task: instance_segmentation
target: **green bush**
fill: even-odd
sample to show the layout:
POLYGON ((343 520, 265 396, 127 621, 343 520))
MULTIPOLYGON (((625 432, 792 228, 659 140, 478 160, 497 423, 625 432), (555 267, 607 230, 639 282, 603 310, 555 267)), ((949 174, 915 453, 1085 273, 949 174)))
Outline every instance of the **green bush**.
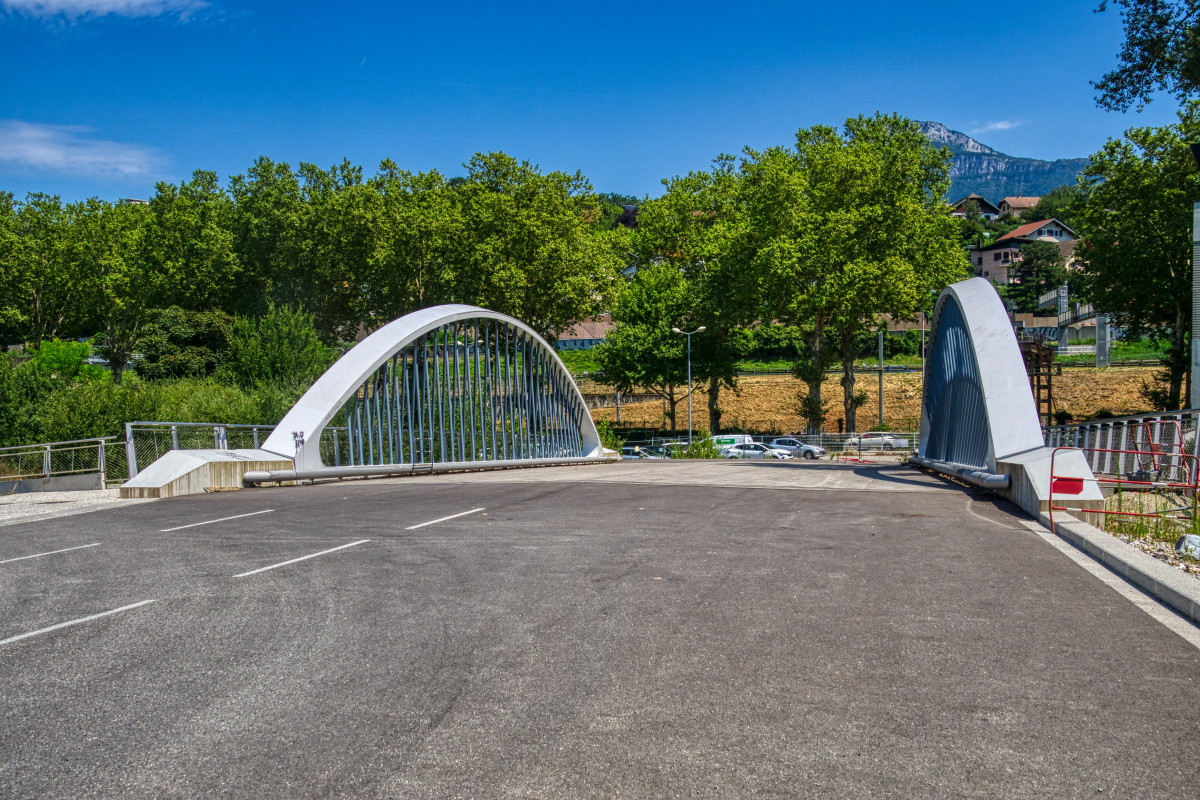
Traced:
POLYGON ((700 429, 690 445, 683 447, 676 446, 673 450, 672 458, 698 459, 718 459, 722 457, 720 449, 707 429, 700 429))
POLYGON ((138 339, 138 356, 135 360, 135 369, 138 375, 148 380, 158 380, 187 377, 206 376, 213 374, 227 357, 234 318, 220 311, 196 312, 173 307, 156 311, 138 339))
POLYGON ((609 421, 601 419, 596 425, 602 446, 620 454, 624 445, 624 441, 617 435, 609 421))
POLYGON ((272 305, 264 316, 254 319, 239 317, 234 320, 231 332, 228 357, 224 371, 232 382, 244 387, 267 385, 294 387, 311 385, 337 358, 337 353, 319 339, 312 315, 302 311, 272 305))

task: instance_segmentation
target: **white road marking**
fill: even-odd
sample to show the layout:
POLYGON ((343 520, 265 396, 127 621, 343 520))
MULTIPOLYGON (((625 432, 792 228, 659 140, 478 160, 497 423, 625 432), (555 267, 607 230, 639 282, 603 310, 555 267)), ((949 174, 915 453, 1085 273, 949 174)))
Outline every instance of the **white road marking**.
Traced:
POLYGON ((430 525, 468 515, 484 511, 486 508, 478 508, 467 511, 407 527, 406 530, 411 530, 421 528, 430 525))
POLYGON ((40 557, 48 555, 61 553, 79 549, 83 549, 97 546, 101 543, 94 543, 87 545, 79 546, 52 551, 26 556, 0 560, 0 564, 40 557))
POLYGON ((1090 556, 1036 522, 1022 519, 1021 524, 1038 535, 1077 564, 1124 597, 1144 612, 1194 646, 1200 649, 1200 629, 1127 581, 1090 556))
POLYGON ((266 510, 206 521, 160 530, 159 532, 169 532, 192 527, 241 518, 266 513, 271 513, 273 509, 266 510))
POLYGON ((361 540, 329 549, 276 564, 235 575, 233 577, 238 578, 255 574, 319 556, 368 542, 372 540, 361 540))
POLYGON ((155 598, 128 605, 115 609, 47 627, 42 629, 0 640, 0 646, 28 638, 86 622, 136 608, 158 601, 155 598))

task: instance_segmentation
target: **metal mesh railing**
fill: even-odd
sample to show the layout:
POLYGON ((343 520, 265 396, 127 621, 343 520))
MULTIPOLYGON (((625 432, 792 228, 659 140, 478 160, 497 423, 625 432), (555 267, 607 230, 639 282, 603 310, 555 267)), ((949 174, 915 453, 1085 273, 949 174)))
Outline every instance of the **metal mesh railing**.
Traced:
MULTIPOLYGON (((218 450, 259 449, 274 429, 274 425, 149 422, 132 422, 126 424, 126 439, 121 457, 124 462, 120 480, 127 480, 172 450, 214 449, 218 450)), ((326 427, 322 433, 320 449, 323 462, 330 466, 345 466, 348 462, 347 432, 345 427, 326 427)))
POLYGON ((107 442, 114 436, 94 439, 77 440, 4 448, 0 448, 0 482, 18 481, 41 478, 46 479, 57 476, 106 473, 106 450, 113 442, 107 442))
POLYGON ((1109 419, 1071 425, 1048 427, 1044 433, 1046 445, 1053 447, 1072 447, 1087 451, 1089 465, 1094 473, 1128 476, 1141 473, 1156 473, 1163 480, 1175 480, 1189 457, 1199 456, 1196 433, 1200 410, 1193 410, 1109 419))

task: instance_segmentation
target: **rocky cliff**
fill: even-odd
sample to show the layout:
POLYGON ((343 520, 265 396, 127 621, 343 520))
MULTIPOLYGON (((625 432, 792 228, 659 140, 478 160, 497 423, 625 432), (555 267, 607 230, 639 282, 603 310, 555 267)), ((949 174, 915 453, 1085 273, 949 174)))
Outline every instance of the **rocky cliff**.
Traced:
POLYGON ((1051 161, 1014 157, 1004 154, 938 122, 927 121, 919 123, 924 134, 936 146, 949 148, 953 154, 951 174, 952 182, 947 198, 952 201, 972 193, 978 194, 996 204, 1006 196, 1027 195, 1041 195, 1061 185, 1074 183, 1077 175, 1089 163, 1087 158, 1061 159, 1051 161))

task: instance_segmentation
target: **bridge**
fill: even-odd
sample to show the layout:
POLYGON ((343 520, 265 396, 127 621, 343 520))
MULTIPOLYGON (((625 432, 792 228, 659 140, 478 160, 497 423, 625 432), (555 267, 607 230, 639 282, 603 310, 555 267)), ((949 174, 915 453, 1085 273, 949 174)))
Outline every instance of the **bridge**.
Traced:
MULTIPOLYGON (((473 308, 441 313, 377 340, 360 361, 299 403, 255 457, 284 465, 238 478, 302 485, 176 496, 168 501, 107 498, 93 510, 0 503, 0 657, 7 663, 0 681, 0 792, 7 796, 809 796, 1192 796, 1200 774, 1195 686, 1200 682, 1200 632, 1037 521, 1048 494, 1049 465, 1012 337, 994 319, 999 300, 969 281, 943 292, 935 314, 922 420, 921 468, 895 463, 607 460, 537 334, 473 308), (342 409, 351 427, 353 463, 331 464, 316 443, 342 409)), ((1054 498, 1082 516, 1097 513, 1095 500, 1083 494, 1054 498)), ((1088 469, 1083 458, 1053 471, 1088 469)))

